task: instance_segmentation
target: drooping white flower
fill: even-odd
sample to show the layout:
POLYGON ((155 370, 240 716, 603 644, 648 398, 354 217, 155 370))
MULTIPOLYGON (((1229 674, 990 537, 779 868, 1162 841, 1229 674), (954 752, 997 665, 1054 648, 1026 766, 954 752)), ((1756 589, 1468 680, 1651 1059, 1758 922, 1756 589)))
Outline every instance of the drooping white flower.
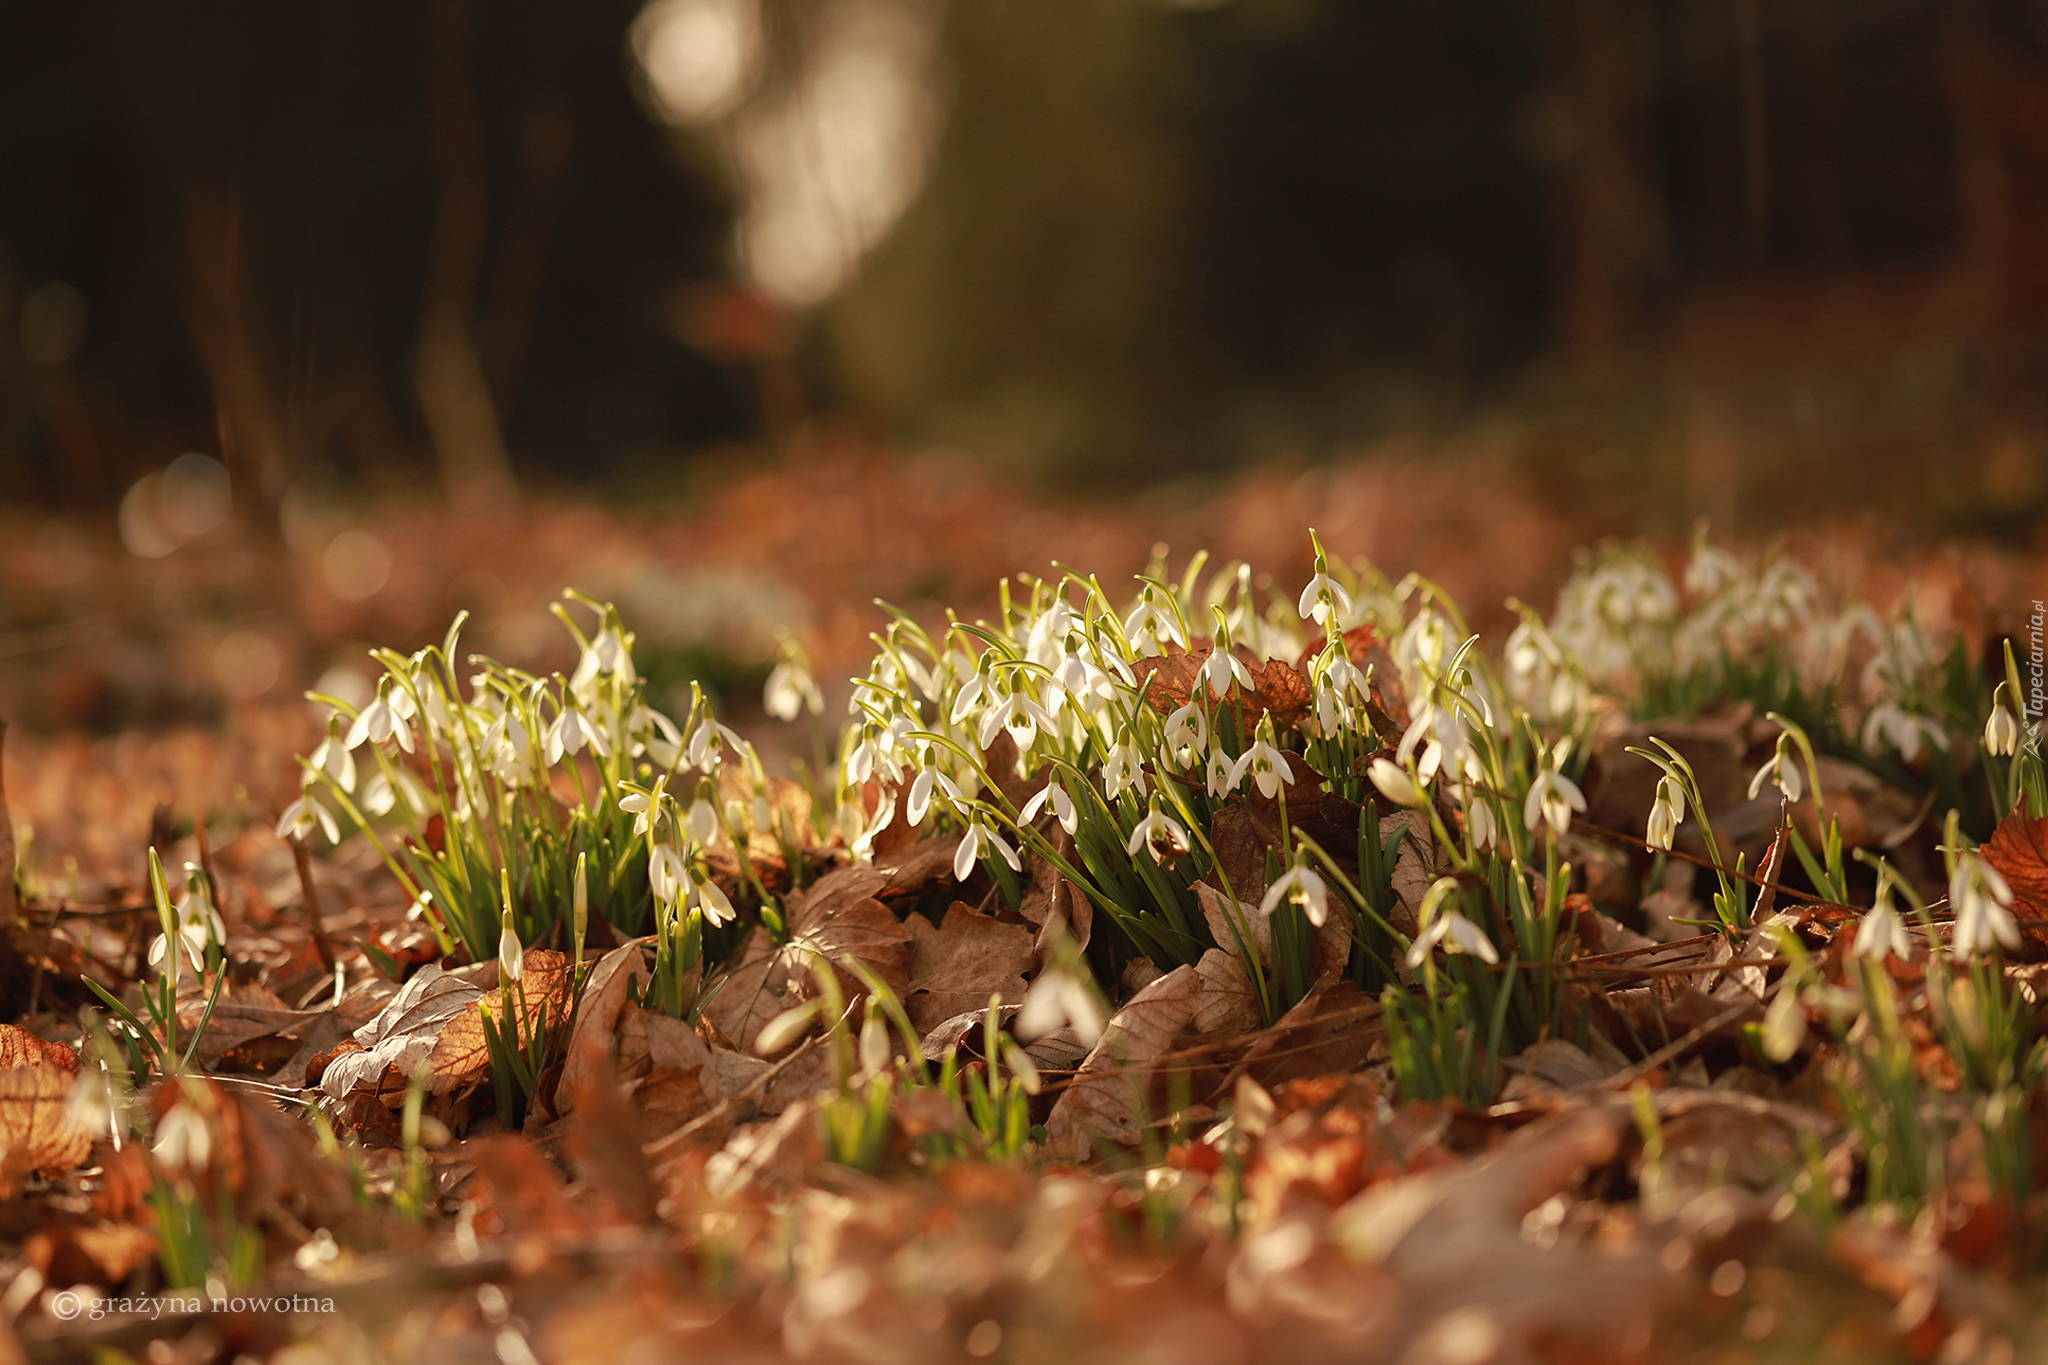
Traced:
POLYGON ((957 881, 966 881, 972 876, 976 863, 985 850, 993 850, 1015 871, 1021 871, 1021 861, 1017 853, 1004 839, 987 829, 977 813, 970 820, 968 830, 956 852, 953 866, 957 881))
POLYGON ((1890 955, 1909 961, 1913 955, 1913 941, 1901 916, 1893 904, 1890 883, 1888 879, 1882 881, 1873 907, 1858 923, 1855 938, 1850 950, 1852 955, 1879 961, 1890 955))
POLYGON ((1587 808, 1586 799, 1578 786, 1555 769, 1545 767, 1533 781, 1525 800, 1524 817, 1525 828, 1533 834, 1541 824, 1547 824, 1555 836, 1562 837, 1569 828, 1573 811, 1584 812, 1587 808))
POLYGON ((590 685, 601 675, 615 675, 621 684, 629 685, 638 679, 631 658, 629 639, 616 627, 606 627, 581 652, 577 667, 570 679, 571 690, 581 697, 590 689, 590 685))
POLYGON ((1185 647, 1186 639, 1176 616, 1159 605, 1156 600, 1156 589, 1147 583, 1138 603, 1124 623, 1126 636, 1134 648, 1142 653, 1157 652, 1161 647, 1160 641, 1167 641, 1185 647))
POLYGON ((181 1100, 158 1122, 152 1152, 159 1166, 170 1171, 192 1174, 206 1171, 210 1164, 212 1138, 206 1118, 191 1104, 181 1100))
POLYGON ((1755 799, 1768 782, 1777 785, 1789 801, 1798 802, 1803 791, 1803 783, 1797 764, 1790 760, 1787 746, 1781 741, 1770 760, 1760 767, 1754 775, 1748 789, 1749 799, 1755 799))
POLYGON ((597 755, 607 758, 611 753, 611 742, 603 729, 595 725, 578 707, 564 707, 558 714, 547 732, 544 740, 547 763, 551 766, 558 764, 566 756, 575 756, 588 744, 597 755))
POLYGON ((1343 586, 1320 568, 1307 583, 1298 601, 1297 610, 1299 615, 1311 619, 1326 630, 1331 630, 1333 620, 1339 624, 1352 612, 1352 601, 1343 586))
POLYGON ((1291 903, 1301 907, 1312 924, 1321 928, 1328 918, 1328 893, 1325 881, 1305 863, 1298 863, 1273 882, 1260 903, 1260 912, 1269 917, 1282 903, 1291 903))
POLYGON ((1872 708, 1866 718, 1861 737, 1865 748, 1875 750, 1885 743, 1898 752, 1901 758, 1909 764, 1917 761, 1925 746, 1945 751, 1950 747, 1947 732, 1940 723, 1928 717, 1911 713, 1888 700, 1872 708))
POLYGON ((1220 798, 1227 795, 1236 788, 1239 778, 1234 771, 1234 766, 1221 747, 1211 748, 1206 771, 1206 787, 1208 795, 1213 798, 1220 798))
POLYGON ((1384 757, 1373 759, 1368 768, 1368 777, 1381 794, 1401 806, 1418 809, 1427 804, 1427 797, 1417 782, 1408 772, 1384 757))
POLYGON ((1025 804, 1019 815, 1019 823, 1028 825, 1049 805, 1059 823, 1069 835, 1074 835, 1078 828, 1078 810, 1072 798, 1057 780, 1053 780, 1025 804))
POLYGON ((1249 771, 1262 793, 1270 800, 1277 795, 1283 783, 1292 785, 1294 777, 1286 755, 1267 741, 1263 730, 1255 741, 1235 763, 1231 775, 1233 787, 1249 771))
POLYGON ((962 685, 957 694, 949 717, 952 724, 957 725, 963 724, 980 702, 987 689, 986 673, 978 671, 962 685))
POLYGON ((1199 759, 1207 750, 1209 739, 1209 727, 1207 715, 1191 700, 1168 715, 1164 728, 1166 744, 1170 750, 1183 759, 1199 759))
POLYGON ((1446 952, 1467 952, 1490 964, 1498 964, 1498 950, 1482 929, 1455 909, 1444 909, 1445 904, 1457 888, 1456 877, 1446 876, 1435 881, 1425 895, 1418 913, 1421 928, 1405 959, 1410 969, 1421 966, 1433 948, 1441 944, 1446 952))
POLYGON ((1492 848, 1498 837, 1498 826, 1492 803, 1488 800, 1474 794, 1465 805, 1466 825, 1474 848, 1481 851, 1492 848))
POLYGON ((1948 888, 1950 903, 1956 914, 1952 948, 1959 957, 1970 958, 1990 951, 1996 944, 2016 950, 2022 942, 2017 923, 2009 908, 2014 896, 2002 875, 1974 851, 1965 850, 1958 855, 1948 888))
POLYGON ((813 677, 795 659, 786 659, 771 670, 764 686, 763 707, 768 714, 784 721, 794 721, 805 709, 814 715, 821 714, 824 708, 823 695, 813 677))
POLYGON ((718 833, 718 812, 709 800, 699 796, 692 804, 685 818, 684 829, 689 838, 701 847, 710 845, 718 833))
POLYGON ((316 780, 316 773, 324 773, 345 792, 354 792, 357 776, 356 767, 350 746, 343 742, 338 732, 338 726, 330 725, 327 735, 309 757, 304 779, 308 785, 316 780))
POLYGON ((1127 843, 1127 853, 1135 857, 1141 848, 1149 852, 1156 862, 1163 864, 1169 855, 1176 857, 1189 851, 1191 845, 1187 829, 1160 810, 1156 798, 1146 815, 1137 822, 1127 843))
POLYGON ((1082 1044, 1091 1048, 1101 1037, 1105 1028, 1105 1018, 1093 992, 1087 985, 1063 970, 1054 969, 1042 974, 1031 986, 1012 1026, 1017 1038, 1029 1041, 1070 1026, 1082 1044))
POLYGON ((1020 751, 1027 749, 1035 739, 1040 728, 1057 729, 1056 721, 1021 687, 984 713, 977 737, 985 750, 1005 728, 1020 751))
POLYGON ((1984 742, 1986 750, 1993 755, 2010 757, 2016 753, 2020 744, 2021 728, 2018 720, 2011 710, 2001 703, 1994 707, 1987 720, 1984 732, 1984 742))
POLYGON ((501 925, 500 943, 498 949, 498 962, 501 982, 515 983, 519 981, 523 973, 524 948, 519 936, 508 915, 501 925))
POLYGON ((339 833, 336 819, 328 809, 309 793, 304 793, 285 808, 276 826, 276 833, 279 838, 303 838, 316 826, 325 833, 330 843, 339 843, 339 833))
POLYGON ((409 753, 413 751, 413 738, 410 726, 388 697, 393 694, 382 692, 357 716, 343 743, 351 751, 366 741, 377 744, 395 740, 401 749, 409 753))
POLYGON ((1210 654, 1205 660, 1198 674, 1198 680, 1206 684, 1213 698, 1221 700, 1227 693, 1233 682, 1249 693, 1255 686, 1247 665, 1219 638, 1210 654))
POLYGON ((649 860, 649 883, 657 906, 670 906, 678 903, 687 890, 688 882, 686 865, 677 849, 671 843, 661 842, 651 846, 649 860))
POLYGON ((707 878, 693 883, 695 902, 702 910, 706 921, 715 927, 731 922, 736 918, 736 911, 727 895, 714 879, 707 878))
POLYGON ((1105 756, 1102 770, 1105 791, 1110 800, 1115 800, 1126 790, 1132 790, 1141 796, 1148 794, 1141 761, 1134 748, 1127 739, 1111 745, 1105 756))
POLYGON ((906 814, 912 827, 920 826, 927 813, 935 787, 956 803, 961 800, 961 794, 954 781, 936 770, 928 754, 926 762, 911 785, 906 802, 906 814))
POLYGON ((619 799, 621 809, 636 816, 633 832, 637 835, 647 834, 661 815, 666 798, 665 789, 668 775, 664 774, 657 779, 654 787, 648 792, 630 791, 619 799))

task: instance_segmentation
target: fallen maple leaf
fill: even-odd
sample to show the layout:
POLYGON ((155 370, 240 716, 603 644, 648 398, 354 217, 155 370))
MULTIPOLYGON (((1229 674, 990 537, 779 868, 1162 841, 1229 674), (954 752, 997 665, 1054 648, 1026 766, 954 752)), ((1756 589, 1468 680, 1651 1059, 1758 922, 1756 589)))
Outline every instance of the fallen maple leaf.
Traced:
MULTIPOLYGON (((2004 877, 2013 894, 2017 919, 2026 920, 2048 920, 2048 816, 2031 819, 2019 808, 2001 820, 1989 841, 1981 848, 1981 857, 2004 877)), ((2031 925, 2021 930, 2028 942, 2036 948, 2048 948, 2048 931, 2031 925)))
MULTIPOLYGON (((495 1019, 504 1007, 504 991, 482 992, 442 1028, 427 1061, 432 1070, 431 1091, 437 1095, 448 1094, 478 1081, 489 1071, 490 1059, 484 1024, 484 1010, 489 1007, 495 1019)), ((552 1031, 559 1031, 567 1021, 570 1002, 567 956, 554 950, 527 950, 517 989, 510 993, 510 1008, 520 1046, 529 1044, 543 1024, 552 1031)))

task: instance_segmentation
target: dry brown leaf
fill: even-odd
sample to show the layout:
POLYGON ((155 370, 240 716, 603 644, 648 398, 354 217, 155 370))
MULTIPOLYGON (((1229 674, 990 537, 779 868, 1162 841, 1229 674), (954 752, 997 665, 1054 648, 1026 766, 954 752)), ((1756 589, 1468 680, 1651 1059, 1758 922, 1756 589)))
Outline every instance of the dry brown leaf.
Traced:
MULTIPOLYGON (((1196 883, 1194 888, 1212 938, 1227 956, 1240 960, 1240 934, 1246 935, 1261 964, 1271 964, 1271 923, 1256 905, 1237 903, 1233 915, 1228 898, 1205 883, 1196 883)), ((1341 975, 1349 964, 1351 931, 1348 921, 1342 912, 1330 914, 1322 926, 1313 928, 1309 980, 1315 980, 1327 974, 1341 975)))
POLYGON ((1191 1027, 1205 982, 1193 966, 1181 966, 1151 982, 1110 1019, 1102 1036, 1052 1110, 1047 1123, 1048 1141, 1054 1152, 1075 1159, 1088 1159, 1099 1140, 1127 1144, 1136 1140, 1143 1124, 1154 1116, 1149 1098, 1151 1077, 1178 1037, 1191 1027))
MULTIPOLYGON (((2013 892, 2016 916, 2022 920, 2048 920, 2048 816, 2032 820, 2018 809, 2003 819, 1981 851, 1983 859, 2003 876, 2013 892)), ((2048 947, 2048 931, 2033 926, 2022 930, 2027 940, 2037 948, 2048 947)))
MULTIPOLYGON (((431 1092, 437 1095, 448 1094, 483 1078, 491 1065, 483 1020, 487 1008, 495 1019, 505 1007, 506 993, 501 990, 479 995, 442 1029, 427 1062, 432 1069, 431 1092)), ((544 1022, 551 1032, 562 1029, 569 1009, 568 958, 559 952, 535 949, 525 953, 523 972, 515 990, 510 993, 510 1010, 521 1046, 530 1042, 544 1022)))
POLYGON ((79 1070, 79 1061, 74 1051, 64 1044, 48 1042, 21 1028, 8 1024, 0 1024, 0 1068, 27 1066, 52 1067, 75 1075, 79 1070))
POLYGON ((1236 1035, 1256 1029, 1262 1020, 1258 1000, 1251 980, 1239 958, 1220 949, 1206 951, 1195 968, 1203 983, 1191 1020, 1192 1028, 1198 1033, 1236 1035))
POLYGON ((570 1096, 598 1083, 600 1067, 608 1073, 618 1046, 618 1027, 630 983, 644 974, 643 946, 653 941, 651 936, 632 940, 606 953, 590 968, 567 1051, 559 1089, 570 1096))
POLYGON ((921 1035, 955 1015, 985 1008, 992 994, 1001 996, 1006 1003, 1020 1003, 1027 986, 1025 975, 1034 964, 1032 935, 1023 927, 980 914, 963 902, 954 902, 937 928, 919 914, 911 916, 911 989, 903 1004, 921 1035))
MULTIPOLYGON (((1314 705, 1308 679, 1302 670, 1283 660, 1259 660, 1241 648, 1234 651, 1245 664, 1254 684, 1250 692, 1234 684, 1221 703, 1241 708, 1247 726, 1254 726, 1269 713, 1278 732, 1297 727, 1314 705)), ((1148 705, 1166 714, 1190 702, 1200 671, 1214 650, 1207 643, 1190 652, 1170 644, 1165 655, 1136 660, 1133 667, 1148 705)), ((1204 684, 1203 699, 1210 699, 1204 684)))
POLYGON ((321 1075, 320 1088, 330 1098, 341 1101, 359 1088, 371 1090, 391 1105, 402 1103, 408 1075, 432 1055, 444 1027, 480 997, 480 989, 443 971, 437 964, 429 964, 408 981, 378 1015, 356 1031, 353 1041, 360 1049, 334 1055, 321 1075))
MULTIPOLYGON (((0 1067, 0 1198, 11 1198, 24 1178, 33 1172, 53 1176, 81 1165, 91 1149, 92 1135, 72 1117, 70 1103, 75 1075, 60 1065, 46 1062, 0 1067)), ((22 1035, 32 1042, 41 1043, 30 1035, 22 1035)))
MULTIPOLYGON (((1092 904, 1081 890, 1065 877, 1049 859, 1039 857, 1033 859, 1031 880, 1018 907, 1021 916, 1039 929, 1034 945, 1037 961, 1044 963, 1062 936, 1073 938, 1077 949, 1086 949, 1092 934, 1092 904)), ((1050 826, 1049 836, 1055 851, 1071 865, 1077 861, 1075 839, 1048 816, 1044 822, 1050 826)))
POLYGON ((1391 847, 1398 836, 1403 836, 1390 880, 1399 904, 1390 918, 1395 927, 1412 936, 1416 931, 1420 905, 1432 883, 1453 869, 1437 847, 1426 819, 1417 811, 1400 811, 1381 820, 1380 837, 1383 849, 1391 847))

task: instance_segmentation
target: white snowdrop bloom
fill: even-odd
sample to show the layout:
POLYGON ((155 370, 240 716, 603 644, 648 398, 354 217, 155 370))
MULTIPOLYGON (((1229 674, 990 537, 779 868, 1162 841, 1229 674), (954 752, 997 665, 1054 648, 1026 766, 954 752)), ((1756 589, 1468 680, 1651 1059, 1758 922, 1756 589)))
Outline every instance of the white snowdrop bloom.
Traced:
POLYGON ((1995 706, 1987 720, 1984 732, 1984 746, 1989 753, 1999 756, 2013 756, 2017 751, 2020 743, 2021 729, 2018 720, 2010 709, 2001 703, 1995 706))
POLYGON ((167 1113, 157 1126, 152 1152, 159 1165, 167 1170, 188 1174, 205 1172, 210 1165, 212 1139, 208 1123, 193 1105, 180 1101, 167 1113))
POLYGON ((629 720, 628 729, 634 740, 632 753, 635 757, 644 752, 660 768, 673 770, 678 766, 684 750, 683 739, 679 728, 671 718, 659 711, 644 705, 636 708, 629 720))
POLYGON ((1131 790, 1142 796, 1148 794, 1141 761, 1133 746, 1126 740, 1113 744, 1105 755, 1102 772, 1105 792, 1110 800, 1115 800, 1126 790, 1131 790))
POLYGON ((1186 638, 1175 615, 1158 604, 1155 590, 1149 583, 1141 595, 1139 602, 1124 622, 1125 634, 1132 646, 1143 654, 1163 651, 1163 642, 1168 641, 1185 648, 1186 638))
POLYGON ((1913 955, 1913 941, 1901 915, 1892 903, 1890 882, 1886 880, 1881 884, 1874 906, 1857 924, 1856 935, 1850 950, 1851 955, 1879 961, 1890 955, 1909 961, 1913 955))
POLYGON ((953 866, 957 881, 966 881, 972 876, 975 865, 985 850, 992 850, 1015 871, 1021 871, 1021 861, 1015 850, 998 835, 987 829, 978 814, 970 819, 969 828, 956 852, 953 866))
POLYGON ((483 749, 488 754, 492 773, 505 786, 516 786, 532 775, 532 741, 526 725, 509 711, 486 733, 483 749))
POLYGON ((671 843, 661 842, 651 846, 649 858, 649 882, 657 906, 674 906, 685 893, 688 883, 686 866, 678 850, 671 843))
POLYGON ((1251 747, 1246 750, 1233 767, 1231 777, 1233 786, 1249 772, 1262 793, 1269 799, 1274 798, 1283 784, 1293 784, 1294 776, 1286 755, 1267 742, 1263 729, 1251 747))
POLYGON ((609 757, 612 744, 604 731, 598 727, 577 707, 563 707, 545 735, 544 746, 548 766, 558 765, 565 756, 576 756, 587 744, 598 756, 609 757))
POLYGON ((1909 764, 1918 760, 1924 745, 1946 751, 1949 745, 1946 729, 1933 719, 1911 713, 1891 702, 1884 702, 1872 708, 1866 718, 1861 737, 1865 748, 1875 750, 1884 745, 1891 747, 1909 764))
POLYGON ((377 744, 395 740, 401 749, 408 753, 413 751, 413 740, 410 726, 398 713, 385 694, 381 694, 357 716, 345 739, 346 748, 352 750, 366 741, 377 744))
POLYGON ((1433 948, 1440 945, 1448 952, 1468 953, 1490 964, 1498 964, 1498 950, 1482 929, 1456 910, 1442 908, 1457 886, 1455 877, 1446 876, 1438 879, 1426 893, 1418 915, 1421 928, 1405 959, 1411 969, 1421 966, 1433 948))
POLYGON ((1048 608, 1033 621, 1026 640, 1026 656, 1048 669, 1056 668, 1061 661, 1068 635, 1081 624, 1080 618, 1064 598, 1054 598, 1048 608))
POLYGON ((1078 830, 1078 811, 1074 800, 1056 779, 1030 799, 1020 811, 1018 823, 1028 825, 1037 818, 1041 811, 1049 806, 1062 828, 1071 836, 1078 830))
POLYGON ((1951 946, 1958 957, 1971 958, 1990 951, 1995 944, 2016 950, 2022 943, 2016 920, 2009 909, 2014 897, 2004 877, 1974 851, 1966 850, 1959 854, 1947 891, 1956 918, 1951 946))
POLYGON ((1164 727, 1166 744, 1173 751, 1198 758, 1207 751, 1209 740, 1209 726, 1207 717, 1200 707, 1191 701, 1169 714, 1164 727))
POLYGON ((1318 874, 1305 864, 1297 863, 1270 886, 1260 904, 1260 912, 1269 918, 1282 903, 1290 903, 1301 907, 1312 924, 1320 928, 1326 923, 1328 916, 1328 894, 1326 884, 1318 874))
POLYGON ((729 898, 715 880, 708 877, 701 881, 693 881, 693 893, 695 902, 702 910, 705 920, 715 927, 732 922, 736 917, 736 911, 729 898))
POLYGON ((708 847, 717 836, 719 828, 717 811, 711 802, 701 796, 692 802, 684 822, 685 834, 699 847, 708 847))
POLYGON ((353 793, 356 784, 357 772, 350 746, 343 742, 338 732, 338 726, 331 724, 326 736, 309 757, 303 781, 309 784, 316 780, 316 774, 323 773, 344 791, 353 793))
POLYGON ((793 659, 786 659, 772 669, 764 685, 763 702, 764 710, 770 715, 784 721, 794 721, 805 709, 814 715, 821 714, 824 708, 823 695, 813 677, 793 659))
POLYGON ((1026 749, 1034 742, 1041 727, 1049 731, 1057 729, 1057 724, 1029 694, 1020 688, 984 713, 978 734, 982 748, 986 749, 1006 728, 1020 752, 1026 749))
POLYGON ((302 838, 317 826, 327 837, 329 843, 339 843, 339 833, 336 819, 328 809, 309 793, 304 793, 285 808, 276 826, 276 833, 279 838, 302 838))
POLYGON ((1525 829, 1533 833, 1540 825, 1547 824, 1555 836, 1561 837, 1568 831, 1573 811, 1584 812, 1587 808, 1586 799, 1578 786, 1553 768, 1544 768, 1532 782, 1525 801, 1524 814, 1525 829))
POLYGON ((859 742, 848 752, 844 766, 848 784, 857 787, 865 784, 873 773, 875 762, 875 746, 871 730, 863 730, 859 742))
POLYGON ((951 779, 937 771, 928 754, 926 763, 912 783, 906 801, 906 815, 912 828, 921 825, 928 811, 935 788, 956 803, 962 799, 959 789, 951 779))
POLYGON ((1028 990, 1022 1007, 1013 1021, 1012 1030, 1018 1038, 1029 1041, 1071 1026, 1082 1045, 1092 1048, 1104 1032, 1106 1021, 1094 994, 1086 984, 1064 971, 1055 969, 1042 974, 1028 990))
POLYGON ((1668 851, 1673 847, 1674 837, 1682 818, 1679 811, 1666 796, 1666 780, 1660 785, 1647 819, 1645 842, 1651 848, 1668 851))
POLYGON ((971 716, 987 690, 986 674, 977 672, 962 685, 956 696, 949 718, 953 725, 962 725, 971 716))
POLYGON ((1767 783, 1777 785, 1787 799, 1796 803, 1802 797, 1803 783, 1798 765, 1792 761, 1788 746, 1781 740, 1771 759, 1761 766, 1753 776, 1748 788, 1749 799, 1755 799, 1767 783))
POLYGON ((1253 678, 1246 664, 1219 640, 1203 664, 1198 674, 1198 680, 1207 686, 1213 698, 1222 699, 1228 692, 1233 682, 1248 693, 1254 689, 1253 678))
POLYGON ((614 675, 621 684, 629 685, 637 680, 627 639, 617 628, 605 628, 581 652, 577 667, 570 679, 570 689, 581 697, 601 675, 614 675))
POLYGON ((1703 535, 1696 541, 1695 549, 1684 576, 1684 584, 1687 591, 1697 597, 1711 597, 1736 584, 1742 576, 1742 565, 1737 557, 1725 549, 1712 545, 1703 535))
MULTIPOLYGON (((1412 677, 1419 680, 1423 672, 1434 673, 1440 671, 1444 663, 1455 651, 1452 645, 1452 627, 1444 617, 1433 609, 1426 609, 1418 614, 1405 628, 1396 641, 1393 653, 1396 664, 1402 671, 1405 682, 1412 677)), ((1419 686, 1409 688, 1412 694, 1424 690, 1419 686)))
POLYGON ((1191 845, 1187 829, 1162 812, 1155 799, 1147 814, 1137 822, 1127 843, 1127 853, 1135 857, 1142 847, 1159 863, 1165 862, 1169 855, 1176 857, 1189 851, 1191 845))
POLYGON ((501 926, 501 933, 498 951, 498 962, 501 981, 515 983, 519 981, 523 974, 524 947, 508 916, 501 926))
POLYGON ((1221 798, 1235 790, 1241 776, 1235 773, 1234 765, 1220 745, 1211 749, 1207 763, 1206 774, 1206 791, 1211 798, 1221 798))
POLYGON ((648 792, 630 791, 618 800, 621 809, 635 815, 634 832, 637 836, 647 834, 661 814, 665 799, 666 773, 658 778, 653 788, 648 792))
POLYGON ((381 771, 372 776, 365 785, 359 799, 361 808, 371 814, 380 816, 389 813, 396 805, 397 793, 388 775, 381 771))
POLYGON ((1475 849, 1483 851, 1493 847, 1498 837, 1497 821, 1491 802, 1474 794, 1465 806, 1467 829, 1475 849))
POLYGON ((1423 790, 1407 771, 1385 758, 1374 758, 1368 768, 1368 777, 1375 787, 1391 801, 1408 808, 1420 808, 1427 804, 1427 798, 1423 790))
POLYGON ((1298 615, 1315 621, 1317 625, 1333 633, 1352 612, 1353 604, 1345 588, 1325 571, 1319 569, 1310 579, 1298 599, 1297 608, 1298 615))

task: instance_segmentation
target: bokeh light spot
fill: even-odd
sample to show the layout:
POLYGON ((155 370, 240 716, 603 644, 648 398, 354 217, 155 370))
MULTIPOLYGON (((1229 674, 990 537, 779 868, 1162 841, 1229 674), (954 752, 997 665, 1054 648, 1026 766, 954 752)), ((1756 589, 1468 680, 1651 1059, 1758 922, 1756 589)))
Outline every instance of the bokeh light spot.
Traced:
POLYGON ((392 565, 392 556, 382 541, 369 532, 356 529, 342 532, 330 542, 323 557, 323 577, 328 587, 336 596, 348 601, 364 601, 379 592, 388 582, 392 565))

